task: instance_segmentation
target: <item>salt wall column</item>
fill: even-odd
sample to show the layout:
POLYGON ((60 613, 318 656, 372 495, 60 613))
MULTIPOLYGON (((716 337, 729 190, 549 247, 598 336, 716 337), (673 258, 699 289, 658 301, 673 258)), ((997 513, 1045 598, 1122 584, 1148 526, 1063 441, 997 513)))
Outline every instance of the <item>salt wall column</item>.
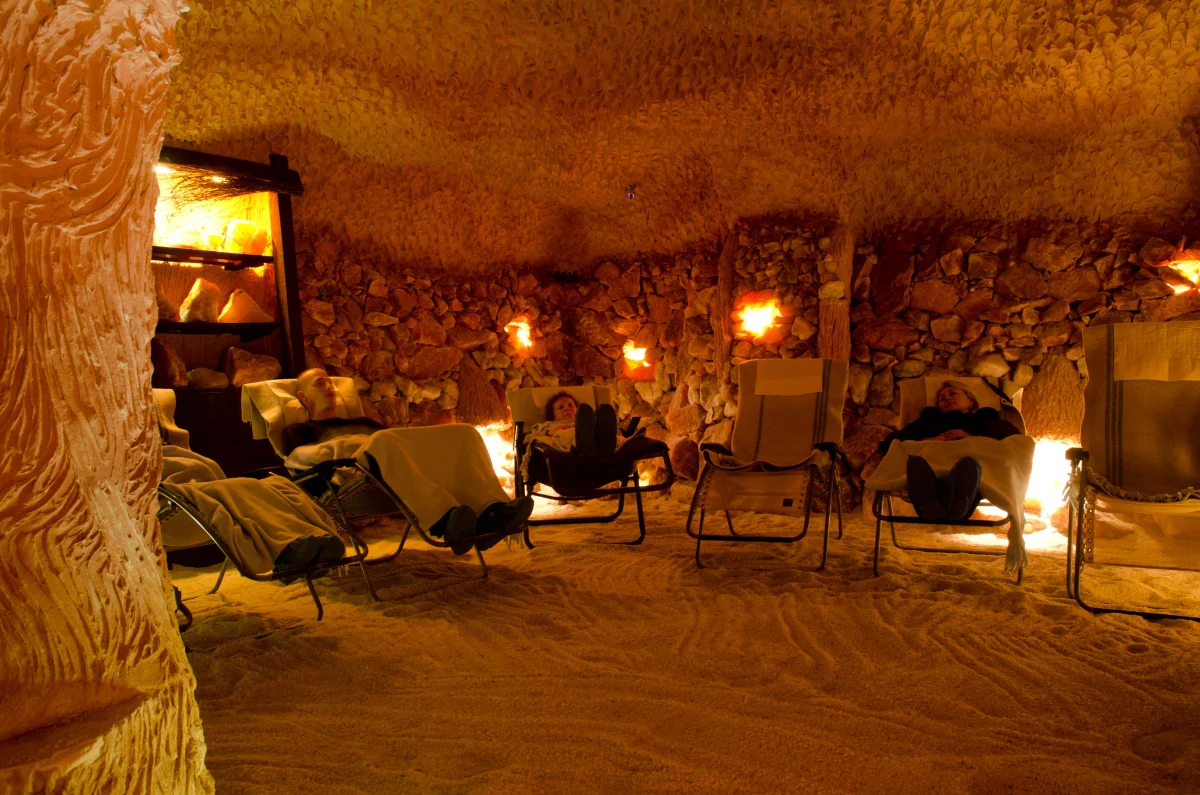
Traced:
POLYGON ((839 225, 831 235, 831 243, 827 257, 822 263, 822 284, 819 296, 818 347, 821 358, 837 360, 849 360, 851 351, 850 322, 850 290, 854 251, 854 236, 847 226, 839 225))
POLYGON ((151 168, 162 140, 168 73, 176 61, 174 0, 101 0, 68 4, 29 0, 0 0, 0 433, 0 792, 210 792, 214 786, 204 767, 205 746, 194 696, 194 680, 175 624, 156 519, 154 490, 160 466, 159 441, 151 407, 149 343, 156 320, 149 257, 156 186, 151 168))

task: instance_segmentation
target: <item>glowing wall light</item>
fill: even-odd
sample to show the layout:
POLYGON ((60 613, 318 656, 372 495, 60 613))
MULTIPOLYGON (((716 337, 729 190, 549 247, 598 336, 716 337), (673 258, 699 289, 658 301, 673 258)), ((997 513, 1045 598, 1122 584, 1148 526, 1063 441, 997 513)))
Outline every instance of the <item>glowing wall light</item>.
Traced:
POLYGON ((646 366, 646 361, 647 349, 636 347, 632 340, 628 340, 623 347, 623 354, 628 367, 635 369, 646 366))
POLYGON ((533 344, 531 336, 531 327, 527 318, 523 317, 519 317, 512 320, 505 328, 509 335, 511 344, 520 351, 524 352, 531 348, 533 344))
POLYGON ((773 297, 769 299, 749 301, 734 313, 741 331, 756 338, 761 337, 776 324, 777 320, 782 317, 778 303, 773 297))

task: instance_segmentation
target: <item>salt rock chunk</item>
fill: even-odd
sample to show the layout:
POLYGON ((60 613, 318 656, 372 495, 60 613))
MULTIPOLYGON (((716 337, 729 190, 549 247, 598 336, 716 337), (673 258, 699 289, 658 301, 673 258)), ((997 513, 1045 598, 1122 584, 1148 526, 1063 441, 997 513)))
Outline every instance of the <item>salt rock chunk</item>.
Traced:
POLYGON ((179 307, 167 297, 160 287, 156 286, 156 300, 159 320, 175 321, 179 321, 179 307))
POLYGON ((249 293, 239 288, 232 291, 224 307, 218 317, 218 322, 227 323, 250 323, 271 322, 275 319, 264 310, 249 293))
POLYGON ((224 370, 232 386, 239 388, 247 384, 278 378, 282 370, 280 363, 273 357, 263 354, 255 354, 232 346, 226 353, 224 370))
POLYGON ((201 389, 219 389, 228 387, 230 383, 229 377, 224 373, 208 368, 196 368, 187 372, 187 379, 191 387, 201 389))
POLYGON ((185 388, 189 384, 186 365, 180 356, 169 346, 155 337, 151 342, 151 360, 153 368, 152 383, 153 388, 185 388))
POLYGON ((180 319, 185 322, 217 322, 218 316, 219 287, 201 278, 197 278, 188 295, 184 300, 180 309, 180 319))

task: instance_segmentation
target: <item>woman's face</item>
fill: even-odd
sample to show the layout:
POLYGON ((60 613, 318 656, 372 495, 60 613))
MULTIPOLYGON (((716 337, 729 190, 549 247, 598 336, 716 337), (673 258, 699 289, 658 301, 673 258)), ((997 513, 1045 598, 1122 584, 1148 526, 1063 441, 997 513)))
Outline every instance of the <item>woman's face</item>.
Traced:
POLYGON ((937 406, 940 411, 945 412, 955 411, 964 412, 970 412, 972 405, 971 397, 963 390, 953 386, 945 386, 937 392, 937 406))
POLYGON ((577 408, 576 402, 571 397, 565 396, 561 396, 552 403, 552 415, 554 420, 574 420, 576 416, 577 408))

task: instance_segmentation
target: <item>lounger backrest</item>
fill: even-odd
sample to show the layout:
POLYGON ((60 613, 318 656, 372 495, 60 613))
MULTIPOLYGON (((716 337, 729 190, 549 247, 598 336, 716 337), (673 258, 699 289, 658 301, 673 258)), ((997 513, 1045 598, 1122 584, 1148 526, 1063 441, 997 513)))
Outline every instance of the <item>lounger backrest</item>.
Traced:
POLYGON ((1090 452, 1090 468, 1124 490, 1146 494, 1165 494, 1200 485, 1200 322, 1118 324, 1085 328, 1083 338, 1088 380, 1084 390, 1085 408, 1081 434, 1081 445, 1090 452))
POLYGON ((158 427, 163 444, 168 444, 190 450, 190 433, 177 425, 174 417, 176 405, 176 397, 173 389, 160 389, 154 388, 152 394, 158 427))
POLYGON ((564 392, 571 395, 581 405, 586 404, 594 407, 612 403, 611 388, 606 386, 592 385, 565 387, 541 387, 517 389, 508 392, 508 400, 513 423, 523 423, 527 428, 535 424, 546 420, 546 404, 553 396, 564 392))
POLYGON ((811 453, 816 443, 829 442, 840 445, 843 438, 843 411, 848 379, 848 362, 818 359, 773 359, 747 361, 738 366, 739 399, 731 446, 734 456, 743 461, 764 461, 779 465, 789 465, 805 460, 811 453))
MULTIPOLYGON (((308 413, 296 396, 298 381, 294 379, 278 379, 247 384, 241 388, 241 410, 242 420, 251 424, 254 439, 268 438, 278 454, 283 455, 283 433, 285 426, 309 420, 308 413)), ((336 413, 339 418, 351 419, 365 416, 353 379, 338 377, 331 378, 338 395, 336 413)))
POLYGON ((1019 390, 1009 398, 1011 405, 1007 405, 982 377, 976 377, 945 374, 942 375, 900 380, 901 396, 900 427, 904 427, 917 419, 924 408, 936 405, 937 393, 946 381, 953 381, 962 385, 975 397, 979 408, 992 408, 998 411, 1004 419, 1010 422, 1024 434, 1026 425, 1019 410, 1021 391, 1019 390))

